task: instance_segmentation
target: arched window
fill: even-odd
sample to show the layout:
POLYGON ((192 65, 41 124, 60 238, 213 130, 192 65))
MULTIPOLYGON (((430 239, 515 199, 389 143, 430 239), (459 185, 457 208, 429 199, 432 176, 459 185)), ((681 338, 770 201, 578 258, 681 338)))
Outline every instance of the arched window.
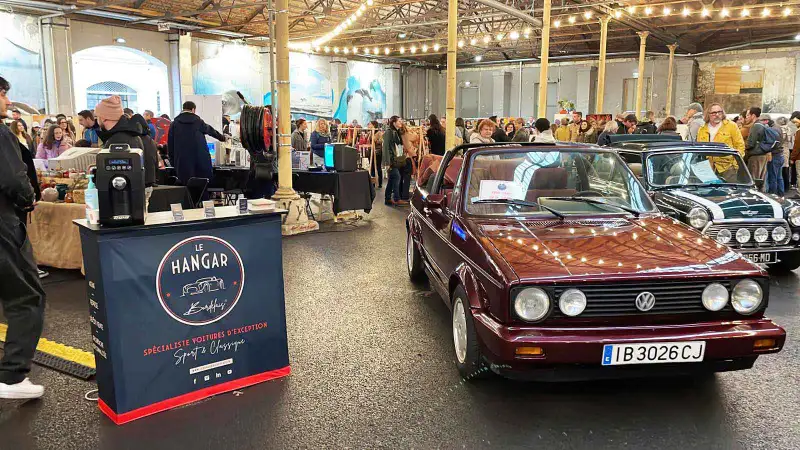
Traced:
POLYGON ((87 99, 87 109, 93 110, 98 103, 109 96, 116 95, 120 96, 123 108, 129 108, 135 111, 137 110, 137 92, 128 86, 121 83, 110 81, 105 81, 88 87, 86 91, 87 99))

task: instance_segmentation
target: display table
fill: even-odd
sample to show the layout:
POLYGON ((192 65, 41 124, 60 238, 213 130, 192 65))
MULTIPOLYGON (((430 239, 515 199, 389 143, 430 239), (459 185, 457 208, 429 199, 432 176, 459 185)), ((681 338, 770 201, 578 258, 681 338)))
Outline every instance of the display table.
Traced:
POLYGON ((368 172, 363 170, 351 172, 330 172, 293 170, 293 187, 297 192, 326 194, 334 196, 333 209, 336 214, 346 211, 357 210, 363 210, 369 214, 375 195, 373 186, 368 172))
POLYGON ((189 209, 193 207, 191 197, 186 187, 182 186, 155 186, 149 202, 148 213, 162 212, 171 210, 170 205, 178 203, 182 204, 184 209, 189 209))
POLYGON ((80 238, 78 231, 72 223, 74 219, 86 218, 85 205, 72 203, 61 203, 39 202, 33 212, 29 215, 28 234, 37 264, 62 269, 82 269, 82 258, 80 238))
POLYGON ((221 393, 234 390, 289 374, 282 266, 281 212, 237 215, 237 207, 216 207, 216 219, 203 219, 203 209, 185 210, 185 221, 175 223, 170 212, 149 214, 145 225, 119 228, 100 228, 81 220, 75 221, 80 231, 86 274, 92 337, 96 362, 100 409, 116 423, 120 424, 221 393))

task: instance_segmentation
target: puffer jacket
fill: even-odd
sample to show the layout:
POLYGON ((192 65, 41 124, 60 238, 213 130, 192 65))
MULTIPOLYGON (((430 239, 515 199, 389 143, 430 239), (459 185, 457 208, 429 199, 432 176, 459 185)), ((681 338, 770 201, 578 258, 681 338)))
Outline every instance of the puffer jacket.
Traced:
POLYGON ((17 221, 19 212, 31 209, 35 199, 35 193, 27 174, 27 167, 22 158, 19 141, 4 124, 0 124, 0 219, 17 221))

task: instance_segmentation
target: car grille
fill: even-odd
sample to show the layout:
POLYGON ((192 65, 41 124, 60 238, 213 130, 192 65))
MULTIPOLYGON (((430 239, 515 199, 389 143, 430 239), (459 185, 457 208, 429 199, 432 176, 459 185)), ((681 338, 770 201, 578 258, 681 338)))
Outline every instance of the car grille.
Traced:
MULTIPOLYGON (((704 314, 711 313, 702 305, 702 291, 713 282, 718 282, 731 291, 734 280, 717 280, 689 281, 671 280, 667 281, 649 280, 645 283, 612 283, 559 286, 554 288, 553 297, 555 305, 549 319, 579 319, 606 317, 657 315, 704 314), (562 313, 558 307, 558 300, 563 292, 571 288, 578 288, 587 296, 587 306, 583 313, 574 318, 570 318, 562 313), (645 291, 653 294, 655 298, 655 304, 651 310, 644 312, 637 309, 635 302, 638 295, 645 291)), ((729 303, 721 312, 733 312, 732 308, 729 303)))
POLYGON ((733 248, 749 249, 767 248, 784 245, 789 242, 791 235, 790 229, 786 221, 774 221, 770 222, 727 223, 712 223, 703 233, 716 240, 719 231, 725 229, 731 232, 732 238, 725 244, 733 248), (777 227, 783 227, 786 233, 786 237, 783 241, 777 242, 772 238, 772 231, 777 227), (759 243, 755 241, 755 231, 760 228, 765 228, 768 232, 768 237, 765 242, 759 243), (747 229, 750 233, 750 239, 743 243, 739 243, 736 239, 736 232, 741 229, 747 229))

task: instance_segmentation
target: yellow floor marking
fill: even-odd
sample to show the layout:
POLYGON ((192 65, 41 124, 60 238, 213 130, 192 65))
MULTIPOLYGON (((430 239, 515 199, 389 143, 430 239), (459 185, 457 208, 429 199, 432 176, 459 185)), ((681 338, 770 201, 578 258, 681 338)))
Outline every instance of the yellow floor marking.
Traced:
MULTIPOLYGON (((96 369, 94 354, 86 351, 65 345, 41 337, 37 346, 37 350, 56 357, 73 362, 80 365, 96 369)), ((8 326, 6 324, 0 323, 0 338, 4 343, 8 326)))

